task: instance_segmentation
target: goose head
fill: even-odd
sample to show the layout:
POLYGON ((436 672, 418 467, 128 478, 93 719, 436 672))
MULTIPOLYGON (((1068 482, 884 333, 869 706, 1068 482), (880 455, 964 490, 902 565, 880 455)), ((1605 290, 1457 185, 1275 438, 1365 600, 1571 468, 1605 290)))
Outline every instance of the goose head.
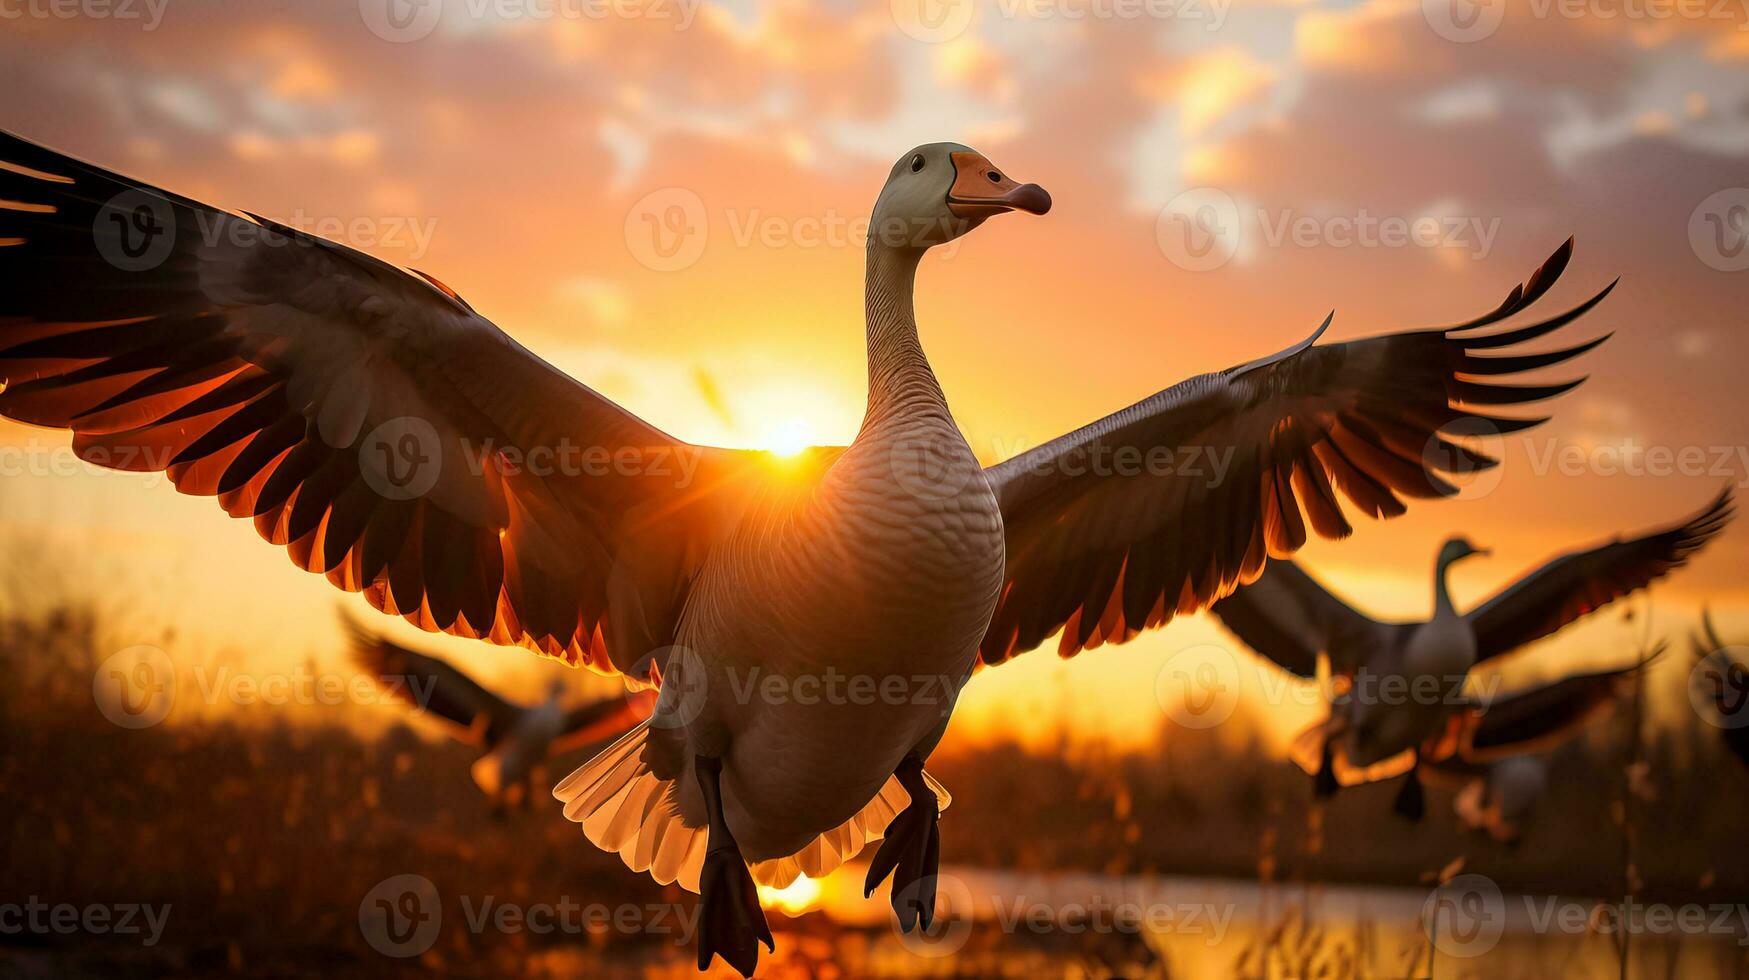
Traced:
POLYGON ((897 159, 874 205, 869 228, 869 248, 922 250, 949 242, 971 231, 993 215, 1015 210, 1042 216, 1051 208, 1050 195, 1035 183, 1019 183, 977 151, 958 143, 941 142, 921 145, 897 159))
POLYGON ((1462 535, 1452 537, 1444 542, 1438 557, 1438 563, 1440 567, 1446 567, 1460 560, 1474 556, 1487 556, 1491 554, 1490 550, 1477 547, 1462 535))

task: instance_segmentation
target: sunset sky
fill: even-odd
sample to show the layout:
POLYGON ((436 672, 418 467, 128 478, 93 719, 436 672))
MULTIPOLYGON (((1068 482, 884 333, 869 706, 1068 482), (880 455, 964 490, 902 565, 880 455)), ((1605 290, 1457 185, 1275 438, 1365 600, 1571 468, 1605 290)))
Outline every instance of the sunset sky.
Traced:
MULTIPOLYGON (((434 274, 525 345, 669 432, 698 443, 779 447, 850 440, 863 411, 862 244, 855 233, 894 159, 921 141, 964 141, 1055 198, 1047 218, 1001 217, 922 267, 917 305, 924 343, 973 449, 994 463, 1199 372, 1237 364, 1296 342, 1335 309, 1331 340, 1455 321, 1487 310, 1570 234, 1576 258, 1551 302, 1572 304, 1620 274, 1615 295, 1565 337, 1617 336, 1582 362, 1590 383, 1550 405, 1556 421, 1506 444, 1500 483, 1306 550, 1307 565, 1377 615, 1424 616, 1438 541, 1459 530, 1496 551, 1456 573, 1462 606, 1558 550, 1678 520, 1747 475, 1749 337, 1749 23, 1742 3, 1688 7, 1588 2, 901 0, 859 3, 530 0, 255 2, 187 0, 58 6, 23 1, 0 7, 0 127, 212 204, 260 213, 434 274), (1207 214, 1237 216, 1187 253, 1207 214), (1386 232, 1410 224, 1432 233, 1403 241, 1386 232)), ((0 530, 82 586, 130 595, 135 622, 173 624, 189 651, 235 648, 266 663, 336 660, 338 595, 205 500, 178 496, 163 479, 95 473, 70 463, 64 435, 0 422, 0 530)), ((1044 650, 975 680, 959 723, 971 734, 1030 727, 1064 709, 1076 731, 1122 738, 1151 736, 1163 717, 1152 688, 1162 662, 1187 647, 1232 641, 1201 617, 1065 664, 1044 650)), ((1749 637, 1749 529, 1736 527, 1654 595, 1658 627, 1680 637, 1703 600, 1732 635, 1749 637)), ((1632 656, 1637 630, 1606 616, 1562 638, 1558 657, 1609 663, 1632 656)), ((523 672, 526 655, 445 641, 483 677, 523 672)))

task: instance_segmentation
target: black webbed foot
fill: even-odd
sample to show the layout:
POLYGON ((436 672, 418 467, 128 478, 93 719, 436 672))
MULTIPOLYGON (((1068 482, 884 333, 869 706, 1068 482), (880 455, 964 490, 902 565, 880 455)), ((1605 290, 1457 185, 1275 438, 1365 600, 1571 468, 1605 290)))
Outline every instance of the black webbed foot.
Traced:
POLYGON ((700 880, 700 911, 697 942, 697 964, 700 971, 707 970, 713 956, 719 956, 744 977, 751 978, 758 964, 760 942, 773 952, 776 947, 758 898, 757 889, 735 841, 723 820, 720 790, 721 760, 698 758, 695 766, 709 816, 708 846, 700 880))
POLYGON ((744 977, 752 977, 758 963, 760 942, 774 952, 774 942, 758 899, 756 887, 738 848, 725 847, 708 850, 700 881, 701 892, 697 947, 698 968, 702 971, 708 968, 713 956, 719 956, 744 977))
POLYGON ((865 879, 865 897, 869 895, 891 874, 891 902, 902 932, 909 933, 920 921, 926 930, 933 924, 939 864, 939 807, 937 799, 924 780, 922 761, 907 757, 895 774, 912 799, 911 803, 890 822, 865 879))

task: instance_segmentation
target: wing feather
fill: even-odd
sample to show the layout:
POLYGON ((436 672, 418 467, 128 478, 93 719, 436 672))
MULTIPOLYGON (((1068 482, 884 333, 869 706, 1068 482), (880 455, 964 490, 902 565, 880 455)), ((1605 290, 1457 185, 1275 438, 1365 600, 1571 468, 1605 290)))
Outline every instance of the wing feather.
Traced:
POLYGON ((1189 380, 986 471, 1002 509, 1007 538, 1008 582, 981 649, 981 661, 990 665, 1037 646, 1060 629, 1062 655, 1135 636, 1140 630, 1207 606, 1263 572, 1266 561, 1295 553, 1312 535, 1343 537, 1353 530, 1340 500, 1375 519, 1402 515, 1409 500, 1452 496, 1459 489, 1448 477, 1487 469, 1498 462, 1449 438, 1441 430, 1459 421, 1515 432, 1546 419, 1498 417, 1475 411, 1474 406, 1515 405, 1560 395, 1584 378, 1548 384, 1501 383, 1501 376, 1561 364, 1594 348, 1603 337, 1542 354, 1510 349, 1550 333, 1591 309, 1611 290, 1608 286, 1571 310, 1531 326, 1490 333, 1483 330, 1521 313, 1548 291, 1570 259, 1571 239, 1491 312, 1453 327, 1393 334, 1349 343, 1315 345, 1328 319, 1310 337, 1275 355, 1189 380), (1181 467, 1138 466, 1121 473, 1113 460, 1183 459, 1183 450, 1230 463, 1219 479, 1181 467))

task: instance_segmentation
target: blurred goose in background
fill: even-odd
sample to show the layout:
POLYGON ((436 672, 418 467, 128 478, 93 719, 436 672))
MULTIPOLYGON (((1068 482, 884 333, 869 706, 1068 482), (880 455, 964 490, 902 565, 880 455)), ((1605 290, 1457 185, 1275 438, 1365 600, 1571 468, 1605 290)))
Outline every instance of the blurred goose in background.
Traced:
POLYGON ((470 770, 475 783, 493 802, 495 815, 509 806, 526 806, 532 802, 533 782, 543 761, 617 737, 650 715, 655 698, 653 691, 605 698, 566 708, 564 683, 556 680, 550 685, 546 702, 533 706, 518 705, 502 698, 444 660, 406 648, 350 622, 353 661, 389 693, 421 715, 442 721, 451 737, 483 751, 470 770))
POLYGON ((1444 438, 1445 427, 1480 421, 1509 433, 1546 419, 1482 414, 1557 396, 1585 379, 1513 384, 1500 379, 1566 362, 1602 341, 1531 354, 1521 348, 1589 312, 1610 288, 1549 320, 1493 331, 1546 295, 1570 260, 1571 240, 1490 312, 1456 325, 1316 346, 1326 326, 1282 352, 1188 380, 987 470, 965 442, 923 350, 913 305, 914 281, 925 254, 1005 212, 1046 213, 1051 198, 960 143, 927 143, 895 161, 870 215, 865 272, 866 412, 853 444, 787 458, 683 443, 558 371, 505 334, 442 283, 255 215, 210 208, 8 135, 0 136, 0 416, 73 431, 74 452, 97 465, 167 472, 180 492, 213 497, 306 569, 423 629, 512 645, 661 688, 656 714, 558 785, 555 794, 591 841, 656 879, 700 890, 699 967, 718 954, 746 975, 772 940, 754 887, 823 874, 880 840, 865 887, 891 880, 890 900, 903 930, 932 922, 943 791, 923 770, 975 665, 1000 663, 1059 634, 1062 655, 1123 640, 1215 601, 1309 538, 1351 533, 1341 500, 1375 519, 1405 513, 1405 499, 1453 496, 1451 477, 1497 464, 1444 438), (881 697, 768 697, 771 685, 818 692, 830 675, 873 682, 881 697), (1193 468, 1147 465, 1193 446, 1234 460, 1222 481, 1193 468), (620 465, 576 471, 565 448, 620 465))
POLYGON ((1421 753, 1439 754, 1465 701, 1457 695, 1473 665, 1509 654, 1672 572, 1725 527, 1733 512, 1728 488, 1695 516, 1671 528, 1564 554, 1516 581, 1467 613, 1457 613, 1448 586, 1449 569, 1458 561, 1485 553, 1460 536, 1444 542, 1434 564, 1434 614, 1428 621, 1379 622, 1352 608, 1291 561, 1272 562, 1257 580, 1214 604, 1210 610, 1238 639, 1285 670, 1303 678, 1316 677, 1320 654, 1326 656, 1334 682, 1330 716, 1295 739, 1296 758, 1311 752, 1318 795, 1330 795, 1340 786, 1410 773, 1398 806, 1408 815, 1420 811, 1420 788, 1416 766, 1421 753))
MULTIPOLYGON (((1469 698, 1447 753, 1422 757, 1420 769, 1433 783, 1458 789, 1453 808, 1466 827, 1506 844, 1518 840, 1524 823, 1546 791, 1549 772, 1547 753, 1574 738, 1610 712, 1629 693, 1646 668, 1664 653, 1662 644, 1636 662, 1617 668, 1581 673, 1491 698, 1469 698)), ((1311 770, 1313 759, 1299 760, 1311 770)), ((1411 791, 1411 806, 1421 805, 1411 791)), ((1418 818, 1418 811, 1404 814, 1418 818)))
POLYGON ((1424 778, 1431 785, 1454 790, 1453 811, 1466 831, 1484 835, 1497 842, 1514 845, 1522 838, 1525 827, 1547 793, 1550 774, 1550 762, 1546 756, 1527 754, 1511 756, 1492 763, 1472 764, 1456 758, 1424 763, 1421 769, 1424 778))
POLYGON ((1745 765, 1749 767, 1749 662, 1745 661, 1742 648, 1729 645, 1722 641, 1714 625, 1710 611, 1703 610, 1701 632, 1693 635, 1691 641, 1696 667, 1689 682, 1699 688, 1690 692, 1698 706, 1703 705, 1710 709, 1704 719, 1718 728, 1726 748, 1745 765))

